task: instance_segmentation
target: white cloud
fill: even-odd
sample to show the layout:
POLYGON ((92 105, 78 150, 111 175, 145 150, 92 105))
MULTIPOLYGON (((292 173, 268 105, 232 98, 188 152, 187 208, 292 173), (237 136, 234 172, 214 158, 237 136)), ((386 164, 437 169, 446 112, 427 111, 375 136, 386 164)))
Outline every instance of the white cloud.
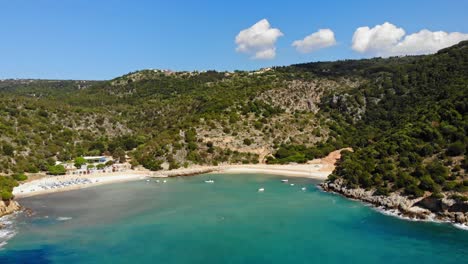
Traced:
POLYGON ((357 28, 353 36, 352 43, 352 48, 356 51, 363 53, 372 53, 379 54, 383 52, 387 52, 393 48, 405 34, 405 32, 402 28, 398 28, 392 24, 385 22, 384 24, 376 26, 372 28, 366 27, 361 27, 357 28))
POLYGON ((425 29, 413 34, 407 35, 404 29, 398 27, 386 21, 383 25, 377 25, 373 28, 365 27, 358 27, 354 33, 352 41, 352 49, 358 52, 372 55, 383 56, 412 55, 428 54, 437 52, 440 49, 448 47, 468 38, 468 34, 456 32, 449 33, 442 31, 433 32, 425 29))
POLYGON ((324 48, 332 46, 336 44, 335 36, 333 31, 329 29, 318 29, 320 30, 307 36, 302 40, 297 40, 292 43, 292 46, 296 47, 297 51, 304 53, 308 53, 324 48))
POLYGON ((394 48, 393 52, 397 54, 423 54, 434 53, 441 49, 454 45, 464 40, 468 40, 468 34, 465 34, 457 32, 448 33, 443 31, 432 32, 428 30, 425 29, 413 34, 405 36, 404 40, 397 44, 394 48))
POLYGON ((275 45, 278 38, 284 35, 279 29, 275 28, 271 28, 270 24, 267 19, 263 19, 258 22, 249 28, 240 31, 236 37, 235 42, 237 45, 236 51, 248 54, 253 54, 252 58, 257 59, 271 59, 275 58, 276 54, 276 49, 275 45))

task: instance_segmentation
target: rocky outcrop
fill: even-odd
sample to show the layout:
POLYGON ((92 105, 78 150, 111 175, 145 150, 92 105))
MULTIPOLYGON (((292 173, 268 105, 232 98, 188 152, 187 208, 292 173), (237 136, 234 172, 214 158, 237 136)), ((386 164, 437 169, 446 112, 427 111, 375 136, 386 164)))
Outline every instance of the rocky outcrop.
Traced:
POLYGON ((445 198, 439 199, 432 197, 423 197, 412 199, 397 192, 390 193, 388 196, 380 195, 374 195, 375 191, 373 190, 367 190, 360 188, 347 188, 342 179, 338 179, 333 182, 327 181, 321 184, 321 187, 326 191, 339 193, 347 197, 366 202, 385 209, 398 210, 402 215, 413 218, 422 219, 433 219, 443 221, 448 221, 461 224, 468 225, 468 202, 454 200, 445 198))
POLYGON ((0 199, 0 217, 6 215, 10 214, 21 209, 20 205, 15 201, 14 200, 6 201, 1 201, 0 199))
POLYGON ((322 96, 327 92, 335 90, 345 90, 358 87, 363 81, 361 80, 352 80, 344 78, 340 78, 336 80, 318 78, 314 78, 313 80, 306 81, 300 80, 296 80, 285 82, 283 87, 276 89, 267 90, 255 98, 258 100, 269 102, 273 105, 281 108, 290 113, 294 113, 296 111, 307 111, 317 113, 320 109, 319 105, 321 101, 322 96))

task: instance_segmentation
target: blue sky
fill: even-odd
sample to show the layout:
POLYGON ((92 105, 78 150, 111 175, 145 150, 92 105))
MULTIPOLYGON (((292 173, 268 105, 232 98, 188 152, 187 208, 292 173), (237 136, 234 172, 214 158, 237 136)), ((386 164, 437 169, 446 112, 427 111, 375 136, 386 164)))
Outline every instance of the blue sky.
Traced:
MULTIPOLYGON (((176 0, 166 1, 44 0, 18 0, 12 1, 0 0, 0 78, 104 79, 110 79, 135 70, 149 68, 181 70, 235 70, 248 70, 275 65, 286 65, 302 62, 360 58, 389 53, 389 49, 369 45, 363 53, 352 49, 352 39, 356 28, 365 26, 372 27, 388 22, 410 34, 423 30, 468 33, 468 1, 463 0, 425 1, 309 1, 202 1, 182 1, 176 0), (251 55, 236 51, 235 39, 241 30, 248 28, 263 19, 267 19, 272 28, 277 28, 283 35, 275 41, 276 56, 267 60, 251 59, 251 55), (335 45, 308 53, 298 52, 291 44, 320 29, 332 29, 336 41, 335 45)), ((376 40, 374 44, 382 44, 376 40)))

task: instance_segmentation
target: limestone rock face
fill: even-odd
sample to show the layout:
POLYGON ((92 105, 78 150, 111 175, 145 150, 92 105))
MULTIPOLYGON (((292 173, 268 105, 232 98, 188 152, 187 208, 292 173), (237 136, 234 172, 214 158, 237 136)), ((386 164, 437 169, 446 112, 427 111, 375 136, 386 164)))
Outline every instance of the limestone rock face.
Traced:
POLYGON ((1 201, 0 199, 0 217, 5 215, 10 214, 21 209, 20 205, 17 202, 12 200, 8 201, 1 201))
POLYGON ((459 212, 457 212, 456 214, 455 212, 455 217, 457 222, 464 223, 468 222, 465 220, 467 220, 465 215, 463 213, 459 212))
POLYGON ((387 209, 396 209, 406 216, 421 219, 428 219, 435 216, 436 219, 440 220, 453 222, 468 225, 468 202, 458 201, 446 198, 438 199, 431 197, 421 197, 414 199, 404 196, 397 192, 390 193, 388 196, 378 195, 374 195, 375 190, 367 190, 360 188, 347 188, 342 179, 338 179, 332 182, 327 181, 321 184, 321 187, 326 191, 339 193, 347 197, 370 203, 377 206, 381 206, 387 209))

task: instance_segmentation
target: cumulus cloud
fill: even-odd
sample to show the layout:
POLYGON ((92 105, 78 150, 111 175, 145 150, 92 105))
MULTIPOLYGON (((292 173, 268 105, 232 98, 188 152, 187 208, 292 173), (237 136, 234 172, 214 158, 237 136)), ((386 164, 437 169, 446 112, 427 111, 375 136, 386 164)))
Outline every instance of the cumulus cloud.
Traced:
POLYGON ((318 31, 307 36, 302 40, 295 40, 292 44, 298 51, 304 53, 308 53, 324 48, 332 46, 336 44, 335 36, 333 31, 329 29, 319 29, 318 31))
POLYGON ((284 35, 280 30, 276 28, 272 28, 270 24, 267 19, 263 19, 258 22, 249 28, 243 30, 239 32, 235 39, 235 43, 237 44, 236 51, 248 54, 253 54, 252 58, 257 59, 271 59, 275 58, 276 54, 276 49, 275 45, 278 38, 284 35))
POLYGON ((449 33, 442 31, 438 31, 434 32, 424 29, 416 33, 406 35, 404 28, 399 28, 388 22, 371 28, 367 27, 358 27, 354 33, 352 41, 352 49, 358 52, 372 55, 383 56, 412 55, 428 54, 437 52, 440 49, 448 47, 468 38, 468 34, 456 32, 449 33))
POLYGON ((398 43, 394 49, 394 53, 399 54, 423 54, 434 53, 441 49, 454 45, 464 40, 468 40, 468 34, 465 34, 457 32, 448 33, 443 31, 432 32, 428 30, 425 29, 413 34, 405 36, 404 40, 398 43))
POLYGON ((398 28, 394 25, 386 22, 384 24, 376 26, 372 28, 366 27, 361 27, 357 28, 353 35, 352 44, 352 48, 356 51, 363 53, 376 53, 387 52, 393 48, 405 34, 405 32, 402 28, 398 28))

